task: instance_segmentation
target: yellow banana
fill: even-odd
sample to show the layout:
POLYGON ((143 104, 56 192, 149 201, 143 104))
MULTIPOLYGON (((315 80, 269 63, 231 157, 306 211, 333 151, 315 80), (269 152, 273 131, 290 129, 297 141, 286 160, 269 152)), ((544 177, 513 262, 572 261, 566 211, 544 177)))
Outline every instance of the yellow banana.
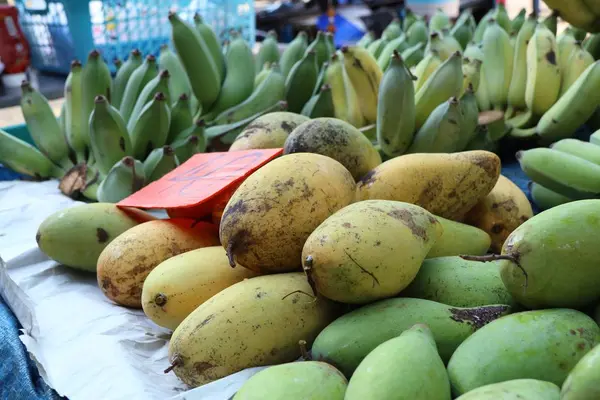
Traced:
POLYGON ((566 31, 557 36, 558 65, 561 71, 565 71, 563 70, 566 69, 568 61, 572 53, 577 47, 577 40, 570 31, 566 31))
POLYGON ((77 161, 81 162, 86 160, 88 155, 89 149, 88 147, 89 141, 85 136, 87 129, 83 126, 88 122, 84 120, 82 106, 82 66, 80 62, 76 60, 71 63, 71 71, 65 83, 64 93, 65 101, 64 103, 65 109, 64 121, 65 127, 64 131, 69 145, 76 154, 77 161))
POLYGON ((144 160, 151 151, 156 148, 165 145, 168 136, 170 123, 170 108, 165 95, 160 91, 142 110, 130 131, 130 135, 133 149, 133 154, 136 159, 144 160))
POLYGON ((137 191, 143 187, 145 183, 144 169, 142 163, 128 155, 114 165, 98 187, 96 195, 99 202, 108 203, 116 203, 124 199, 137 191))
POLYGON ((564 70, 561 70, 562 74, 560 97, 562 97, 578 78, 590 65, 594 63, 594 57, 578 44, 575 50, 571 54, 564 70))
POLYGON ((437 54, 437 51, 432 51, 425 55, 423 60, 417 64, 414 74, 417 78, 414 87, 417 92, 425 83, 433 73, 442 63, 442 61, 437 54))
POLYGON ((514 53, 510 41, 510 37, 500 24, 493 18, 488 21, 488 26, 484 33, 482 44, 482 50, 484 54, 484 60, 482 66, 486 81, 486 86, 491 104, 493 108, 504 109, 507 103, 512 74, 514 53))
POLYGON ((364 126, 364 118, 360 106, 358 95, 348 76, 343 63, 335 53, 331 58, 325 74, 325 78, 324 82, 330 86, 334 107, 334 113, 336 118, 343 120, 358 128, 364 126))
POLYGON ((525 96, 525 92, 527 80, 527 52, 528 44, 534 34, 537 23, 537 18, 533 15, 529 15, 523 24, 516 37, 512 74, 508 95, 508 106, 515 110, 522 110, 526 108, 525 96))
POLYGON ((0 163, 18 173, 32 177, 39 180, 54 178, 61 178, 64 172, 61 168, 56 165, 48 158, 33 146, 0 129, 0 163))
POLYGON ((470 86, 473 94, 479 89, 482 63, 480 60, 475 59, 471 60, 472 59, 465 58, 462 65, 463 79, 463 86, 460 94, 461 98, 466 91, 470 86))

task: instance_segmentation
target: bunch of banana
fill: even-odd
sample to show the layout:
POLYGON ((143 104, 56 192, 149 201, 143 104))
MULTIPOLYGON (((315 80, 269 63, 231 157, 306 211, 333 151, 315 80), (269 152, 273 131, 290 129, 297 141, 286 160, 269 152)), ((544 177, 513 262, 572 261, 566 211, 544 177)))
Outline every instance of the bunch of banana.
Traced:
POLYGON ((571 0, 567 1, 561 0, 543 0, 551 9, 555 10, 558 15, 564 20, 576 27, 592 33, 600 32, 600 3, 596 0, 571 0))

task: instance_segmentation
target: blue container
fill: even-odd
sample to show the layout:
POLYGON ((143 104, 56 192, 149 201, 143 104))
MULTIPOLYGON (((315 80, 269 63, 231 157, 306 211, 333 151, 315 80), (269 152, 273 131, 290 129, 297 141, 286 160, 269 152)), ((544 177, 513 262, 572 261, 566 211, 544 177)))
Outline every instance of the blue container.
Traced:
POLYGON ((231 30, 239 31, 253 46, 255 38, 255 17, 254 2, 250 0, 16 0, 20 24, 31 46, 32 66, 42 71, 69 74, 72 59, 78 59, 84 63, 91 49, 98 49, 110 64, 114 73, 113 58, 126 59, 132 49, 137 48, 145 55, 150 54, 158 55, 160 45, 170 42, 171 27, 167 17, 170 10, 176 11, 184 19, 191 23, 194 13, 199 12, 207 24, 211 25, 221 39, 226 39, 231 30))

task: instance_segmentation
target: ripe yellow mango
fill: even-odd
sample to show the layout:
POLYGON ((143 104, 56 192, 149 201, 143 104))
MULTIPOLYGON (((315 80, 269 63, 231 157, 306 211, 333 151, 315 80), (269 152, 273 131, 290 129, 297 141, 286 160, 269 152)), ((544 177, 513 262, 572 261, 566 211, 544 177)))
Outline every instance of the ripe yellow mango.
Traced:
POLYGON ((230 147, 228 151, 240 151, 254 149, 264 149, 279 148, 283 147, 288 135, 299 125, 309 120, 309 118, 299 114, 288 112, 272 112, 257 118, 240 133, 230 147))

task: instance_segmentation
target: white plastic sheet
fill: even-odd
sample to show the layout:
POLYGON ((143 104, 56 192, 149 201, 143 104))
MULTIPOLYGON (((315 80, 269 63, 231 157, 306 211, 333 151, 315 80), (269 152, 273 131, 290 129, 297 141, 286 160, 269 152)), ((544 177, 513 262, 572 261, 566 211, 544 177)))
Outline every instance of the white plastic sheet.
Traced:
POLYGON ((0 183, 0 255, 7 265, 0 264, 0 292, 23 326, 22 341, 37 364, 44 380, 60 394, 72 400, 102 399, 107 400, 125 399, 130 400, 168 399, 187 400, 228 400, 249 377, 263 368, 252 368, 196 389, 190 390, 171 373, 162 373, 168 366, 168 343, 170 332, 152 323, 141 311, 124 308, 111 303, 98 288, 95 275, 74 271, 48 259, 37 247, 35 236, 39 224, 52 212, 80 204, 59 193, 56 180, 39 183, 15 181, 0 183))

